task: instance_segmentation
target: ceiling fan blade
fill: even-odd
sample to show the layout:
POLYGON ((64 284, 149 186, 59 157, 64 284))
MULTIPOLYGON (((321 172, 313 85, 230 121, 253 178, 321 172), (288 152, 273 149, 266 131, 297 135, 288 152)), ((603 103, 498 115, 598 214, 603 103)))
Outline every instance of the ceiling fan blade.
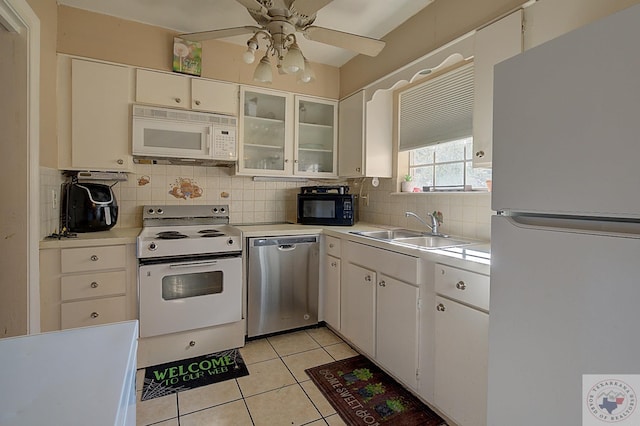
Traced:
POLYGON ((307 39, 339 47, 353 51, 370 56, 374 56, 378 55, 385 45, 384 41, 330 29, 320 27, 310 26, 303 30, 304 35, 307 39))
POLYGON ((333 1, 334 0, 294 0, 291 4, 290 9, 302 15, 310 17, 316 14, 317 10, 318 11, 333 1))
POLYGON ((205 40, 214 39, 225 38, 234 36, 248 34, 252 34, 262 29, 260 27, 250 26, 241 26, 243 27, 238 27, 216 30, 207 31, 184 34, 180 35, 179 37, 186 40, 193 41, 201 41, 205 40))
POLYGON ((263 14, 268 12, 267 8, 260 3, 256 0, 236 0, 237 2, 241 4, 249 10, 254 11, 259 14, 263 14))

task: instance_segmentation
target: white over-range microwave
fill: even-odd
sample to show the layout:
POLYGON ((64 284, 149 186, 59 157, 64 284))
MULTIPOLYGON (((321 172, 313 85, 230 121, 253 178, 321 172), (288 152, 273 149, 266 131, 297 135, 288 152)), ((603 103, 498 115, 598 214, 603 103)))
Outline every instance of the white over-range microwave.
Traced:
POLYGON ((185 159, 220 160, 237 161, 237 117, 206 113, 138 105, 133 105, 132 133, 133 145, 132 151, 134 156, 155 157, 163 157, 185 159))

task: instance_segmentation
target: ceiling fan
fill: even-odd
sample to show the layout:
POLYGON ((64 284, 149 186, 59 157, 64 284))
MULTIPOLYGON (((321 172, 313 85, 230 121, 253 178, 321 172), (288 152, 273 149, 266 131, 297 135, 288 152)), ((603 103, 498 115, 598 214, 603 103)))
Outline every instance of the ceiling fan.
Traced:
POLYGON ((313 26, 318 11, 334 0, 235 0, 245 7, 259 26, 246 26, 184 34, 179 36, 185 40, 198 41, 223 38, 247 34, 253 34, 247 43, 248 49, 242 57, 246 63, 253 63, 255 59, 254 53, 259 47, 260 37, 267 41, 267 52, 260 62, 253 77, 258 81, 271 82, 269 54, 276 57, 279 73, 301 73, 300 81, 307 82, 315 78, 315 76, 303 76, 305 68, 309 68, 308 63, 297 45, 295 33, 299 32, 307 39, 342 48, 370 56, 376 56, 385 46, 384 41, 326 28, 313 26))

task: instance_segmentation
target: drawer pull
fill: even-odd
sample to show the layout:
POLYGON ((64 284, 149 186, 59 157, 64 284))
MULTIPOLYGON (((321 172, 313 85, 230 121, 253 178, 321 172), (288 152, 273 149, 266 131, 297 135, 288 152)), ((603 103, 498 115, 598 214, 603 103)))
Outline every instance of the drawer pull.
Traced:
POLYGON ((91 261, 97 261, 99 260, 98 256, 94 255, 93 255, 90 257, 91 261))
POLYGON ((122 159, 118 159, 117 162, 118 165, 122 165, 124 164, 124 160, 122 159))
POLYGON ((181 103, 181 98, 177 97, 179 98, 175 98, 175 102, 177 103, 181 103))
POLYGON ((90 317, 94 319, 99 317, 99 313, 95 312, 92 312, 90 315, 90 317))
POLYGON ((195 100, 195 105, 199 106, 201 103, 199 100, 195 100))
POLYGON ((93 282, 90 284, 91 288, 95 288, 94 289, 98 287, 99 285, 98 283, 94 281, 95 282, 93 282))
POLYGON ((190 347, 194 347, 196 344, 196 342, 194 341, 190 341, 189 344, 190 347))
POLYGON ((462 280, 457 283, 456 284, 456 288, 460 290, 465 290, 467 286, 466 285, 462 280))
POLYGON ((335 262, 331 262, 331 266, 333 267, 337 267, 337 263, 335 262))
POLYGON ((372 281, 372 277, 370 275, 366 275, 364 279, 366 282, 370 282, 372 281))
POLYGON ((379 282, 379 286, 384 287, 386 287, 386 282, 383 280, 379 282))
POLYGON ((444 305, 441 303, 437 305, 436 310, 440 312, 444 312, 446 309, 445 305, 444 305))
POLYGON ((329 246, 330 248, 334 248, 336 246, 332 243, 330 243, 329 246))

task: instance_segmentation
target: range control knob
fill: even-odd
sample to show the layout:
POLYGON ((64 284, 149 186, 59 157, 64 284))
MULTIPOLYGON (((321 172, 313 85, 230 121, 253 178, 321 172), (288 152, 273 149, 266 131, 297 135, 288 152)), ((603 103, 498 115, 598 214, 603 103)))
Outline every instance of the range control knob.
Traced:
POLYGON ((224 208, 220 208, 220 212, 223 213, 224 213, 226 209, 223 207, 224 208))
POLYGON ((158 207, 157 212, 158 214, 162 214, 164 213, 163 209, 159 208, 158 207))
POLYGON ((234 244, 234 240, 231 238, 227 240, 227 245, 231 246, 232 245, 234 244))
POLYGON ((147 210, 148 214, 155 214, 155 210, 151 208, 147 210))
POLYGON ((212 209, 213 213, 217 213, 218 212, 218 208, 216 207, 215 207, 212 209))
POLYGON ((153 242, 149 244, 148 249, 151 251, 155 251, 157 248, 157 246, 155 242, 153 242))

